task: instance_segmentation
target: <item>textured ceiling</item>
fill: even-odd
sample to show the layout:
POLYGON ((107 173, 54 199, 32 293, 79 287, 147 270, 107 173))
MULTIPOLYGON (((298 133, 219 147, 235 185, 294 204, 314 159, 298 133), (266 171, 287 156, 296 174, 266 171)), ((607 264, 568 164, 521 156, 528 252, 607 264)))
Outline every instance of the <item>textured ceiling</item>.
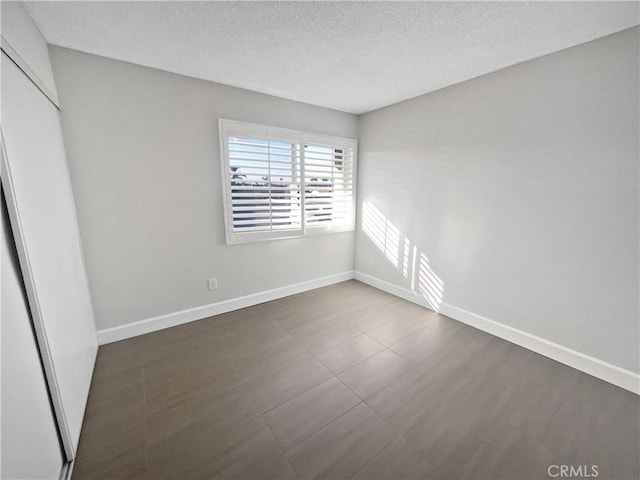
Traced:
POLYGON ((635 2, 185 2, 87 2, 28 2, 27 8, 49 43, 104 56, 352 113, 362 113, 631 27, 639 24, 639 4, 635 2))

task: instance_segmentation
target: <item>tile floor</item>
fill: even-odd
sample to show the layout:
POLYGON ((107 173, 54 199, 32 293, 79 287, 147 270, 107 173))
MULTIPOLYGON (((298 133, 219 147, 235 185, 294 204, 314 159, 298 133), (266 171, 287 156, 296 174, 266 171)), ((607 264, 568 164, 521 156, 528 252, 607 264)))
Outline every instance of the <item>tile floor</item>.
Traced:
POLYGON ((640 405, 638 396, 477 330, 360 283, 351 281, 100 347, 74 471, 73 479, 386 479, 547 479, 550 465, 597 466, 599 479, 639 479, 640 405))

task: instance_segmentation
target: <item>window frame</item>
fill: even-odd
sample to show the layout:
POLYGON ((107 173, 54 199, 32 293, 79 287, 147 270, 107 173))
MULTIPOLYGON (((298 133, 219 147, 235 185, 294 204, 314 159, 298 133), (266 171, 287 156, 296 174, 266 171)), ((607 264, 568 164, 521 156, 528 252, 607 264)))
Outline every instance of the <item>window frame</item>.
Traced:
POLYGON ((331 136, 283 128, 219 118, 218 123, 219 136, 221 177, 226 244, 249 243, 343 232, 355 230, 357 155, 357 140, 343 137, 331 136), (292 151, 298 150, 299 160, 300 228, 289 229, 239 232, 234 231, 232 189, 230 173, 229 136, 246 137, 269 141, 288 143, 292 144, 292 151), (305 148, 309 145, 344 150, 345 167, 350 160, 351 201, 346 203, 350 211, 347 219, 335 225, 333 215, 331 222, 327 225, 308 227, 307 222, 305 202, 307 182, 305 176, 305 148), (347 151, 349 156, 347 161, 347 151))

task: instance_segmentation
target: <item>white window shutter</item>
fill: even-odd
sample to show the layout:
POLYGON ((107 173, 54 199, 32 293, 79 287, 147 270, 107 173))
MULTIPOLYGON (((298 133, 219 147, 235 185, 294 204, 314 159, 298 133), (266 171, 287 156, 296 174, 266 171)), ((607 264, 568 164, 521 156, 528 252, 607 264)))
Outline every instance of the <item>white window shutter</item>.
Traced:
POLYGON ((341 146, 322 146, 309 144, 304 147, 305 196, 305 227, 311 229, 317 228, 328 229, 344 229, 353 228, 354 206, 354 193, 353 148, 341 146))
POLYGON ((288 143, 252 138, 229 136, 227 140, 229 169, 226 174, 230 183, 230 203, 233 231, 235 233, 258 231, 273 233, 277 231, 301 230, 299 160, 296 146, 288 143))
POLYGON ((220 128, 222 179, 224 196, 227 243, 235 243, 256 241, 354 229, 356 140, 322 136, 290 130, 220 119, 220 128))

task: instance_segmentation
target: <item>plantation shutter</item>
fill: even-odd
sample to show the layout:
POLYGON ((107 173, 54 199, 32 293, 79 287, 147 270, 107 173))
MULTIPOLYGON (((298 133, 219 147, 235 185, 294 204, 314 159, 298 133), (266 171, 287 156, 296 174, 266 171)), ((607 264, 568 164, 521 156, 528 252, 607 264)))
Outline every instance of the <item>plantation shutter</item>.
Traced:
POLYGON ((354 229, 356 140, 310 134, 297 131, 220 119, 220 128, 222 180, 223 184, 227 243, 238 243, 354 229))
POLYGON ((309 144, 304 146, 304 177, 305 189, 304 202, 305 224, 307 228, 347 228, 353 225, 354 186, 353 157, 353 148, 347 147, 326 146, 309 144))
POLYGON ((231 209, 233 233, 261 232, 276 236, 284 236, 301 230, 301 207, 298 146, 294 144, 264 139, 235 136, 228 136, 229 174, 231 188, 231 209))

